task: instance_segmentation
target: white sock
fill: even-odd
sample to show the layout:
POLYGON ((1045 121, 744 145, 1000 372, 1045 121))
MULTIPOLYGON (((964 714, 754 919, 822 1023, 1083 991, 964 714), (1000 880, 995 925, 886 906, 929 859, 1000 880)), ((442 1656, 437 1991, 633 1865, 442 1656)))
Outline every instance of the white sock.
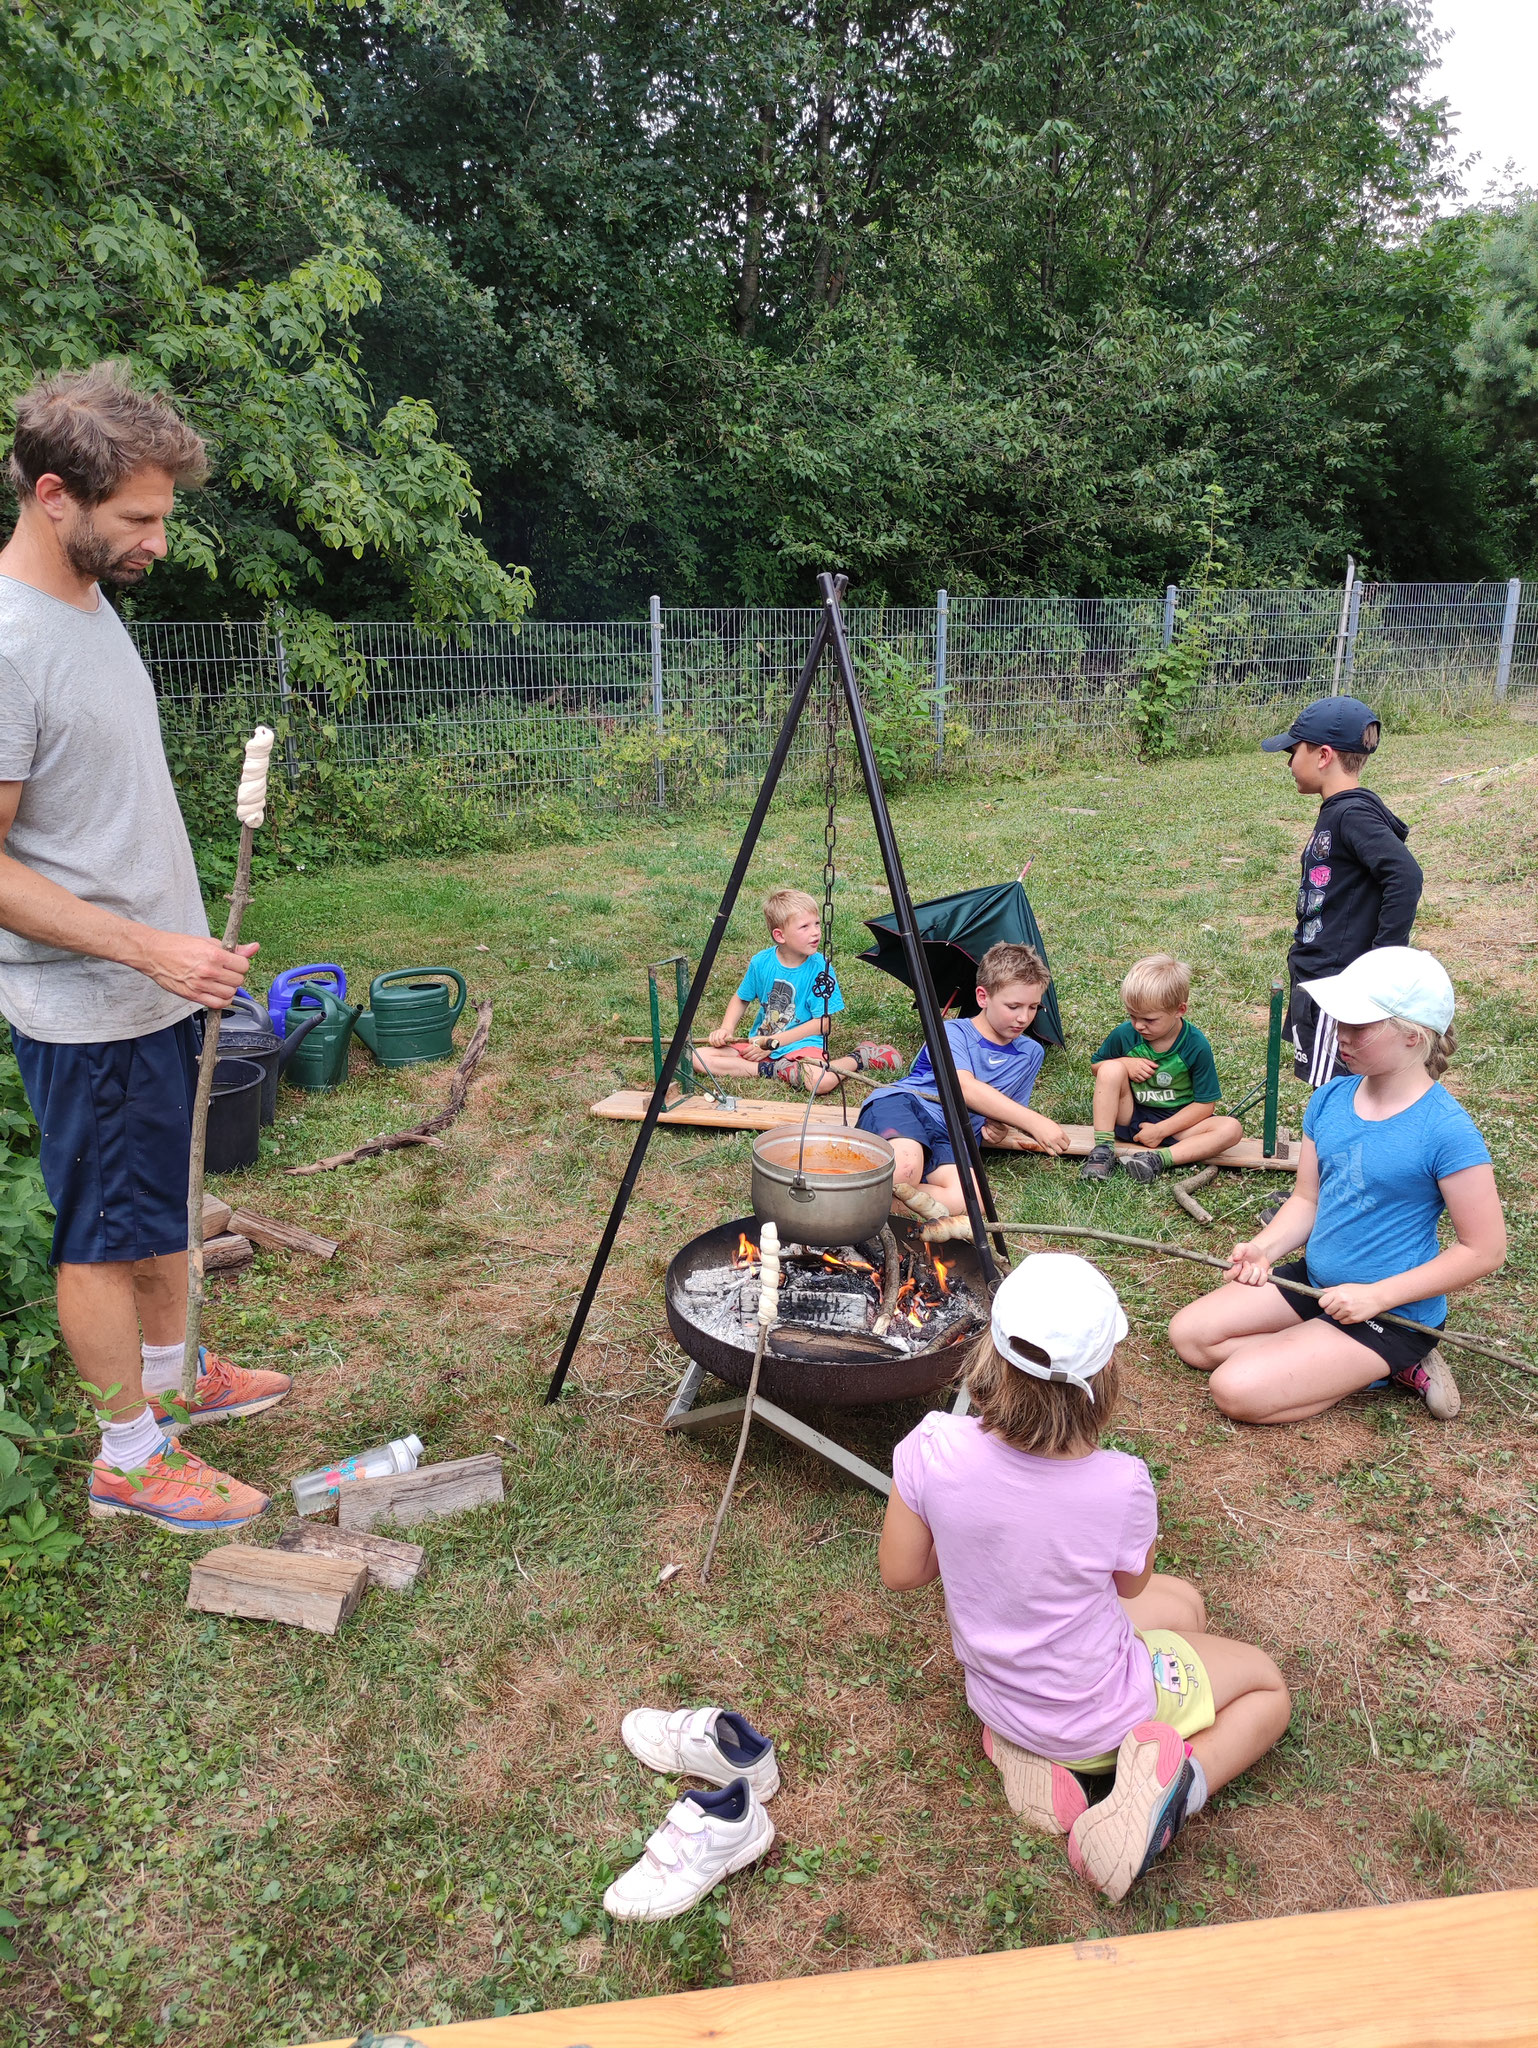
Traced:
POLYGON ((1193 1774, 1193 1782, 1185 1803, 1185 1818, 1188 1820, 1202 1809, 1209 1797, 1207 1782, 1202 1764, 1193 1752, 1188 1751, 1187 1759, 1193 1774))
POLYGON ((157 1346, 141 1344, 142 1370, 142 1385, 146 1395, 155 1395, 177 1387, 180 1380, 185 1350, 184 1340, 173 1344, 157 1346))
POLYGON ((161 1449, 165 1441, 163 1428, 154 1418, 147 1404, 139 1415, 109 1424, 103 1429, 100 1455, 108 1464, 126 1472, 143 1466, 161 1449))

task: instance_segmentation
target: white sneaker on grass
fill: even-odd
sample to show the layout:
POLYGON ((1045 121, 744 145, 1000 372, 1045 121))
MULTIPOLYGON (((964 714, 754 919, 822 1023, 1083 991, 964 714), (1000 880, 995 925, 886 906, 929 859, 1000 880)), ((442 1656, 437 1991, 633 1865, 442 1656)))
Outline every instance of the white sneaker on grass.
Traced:
POLYGON ((662 1921, 686 1912, 731 1874, 754 1862, 773 1844, 775 1827, 745 1778, 740 1777, 722 1791, 690 1791, 671 1808, 664 1825, 651 1836, 639 1861, 611 1884, 604 1894, 603 1907, 613 1918, 629 1921, 662 1921))
POLYGON ((715 1786, 726 1786, 739 1778, 745 1779, 759 1800, 769 1800, 781 1786, 773 1743, 736 1712, 712 1707, 670 1711, 635 1709, 622 1719, 621 1735, 627 1749, 648 1767, 667 1774, 698 1777, 715 1786))

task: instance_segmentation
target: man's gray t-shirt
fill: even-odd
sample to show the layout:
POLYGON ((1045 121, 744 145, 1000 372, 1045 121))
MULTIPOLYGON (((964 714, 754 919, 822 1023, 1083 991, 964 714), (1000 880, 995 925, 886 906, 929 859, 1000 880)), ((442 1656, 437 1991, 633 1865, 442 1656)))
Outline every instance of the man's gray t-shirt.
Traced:
MULTIPOLYGON (((103 595, 93 614, 11 578, 0 576, 0 781, 24 783, 6 853, 90 904, 160 930, 204 937, 208 927, 189 842, 164 754, 153 684, 121 621, 103 595)), ((94 1043, 144 1036, 192 1014, 196 1008, 131 967, 65 951, 0 928, 0 1013, 25 1035, 50 1043, 94 1043)))

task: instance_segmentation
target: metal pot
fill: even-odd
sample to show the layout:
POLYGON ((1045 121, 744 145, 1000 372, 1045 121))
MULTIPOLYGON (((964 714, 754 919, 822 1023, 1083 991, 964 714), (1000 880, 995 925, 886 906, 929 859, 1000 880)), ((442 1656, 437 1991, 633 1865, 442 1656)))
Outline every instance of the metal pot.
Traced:
POLYGON ((878 1235, 891 1210, 895 1157, 891 1144, 884 1137, 855 1127, 829 1128, 825 1126, 803 1130, 783 1127, 758 1134, 752 1146, 752 1201, 758 1222, 774 1221, 783 1241, 822 1245, 858 1243, 878 1235))

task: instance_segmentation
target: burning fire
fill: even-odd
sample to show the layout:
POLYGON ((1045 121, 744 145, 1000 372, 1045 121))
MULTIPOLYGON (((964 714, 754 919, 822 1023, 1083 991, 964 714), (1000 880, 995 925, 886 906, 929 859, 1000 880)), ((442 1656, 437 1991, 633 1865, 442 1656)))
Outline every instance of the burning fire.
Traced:
POLYGON ((849 1258, 840 1258, 825 1250, 820 1254, 828 1269, 871 1272, 875 1270, 871 1263, 856 1255, 849 1258))
POLYGON ((947 1262, 935 1256, 933 1260, 934 1269, 941 1296, 950 1294, 950 1287, 948 1281, 949 1264, 955 1262, 947 1262))
POLYGON ((738 1247, 731 1262, 736 1269, 747 1269, 760 1261, 761 1254, 758 1248, 747 1239, 745 1233, 740 1233, 738 1247))

